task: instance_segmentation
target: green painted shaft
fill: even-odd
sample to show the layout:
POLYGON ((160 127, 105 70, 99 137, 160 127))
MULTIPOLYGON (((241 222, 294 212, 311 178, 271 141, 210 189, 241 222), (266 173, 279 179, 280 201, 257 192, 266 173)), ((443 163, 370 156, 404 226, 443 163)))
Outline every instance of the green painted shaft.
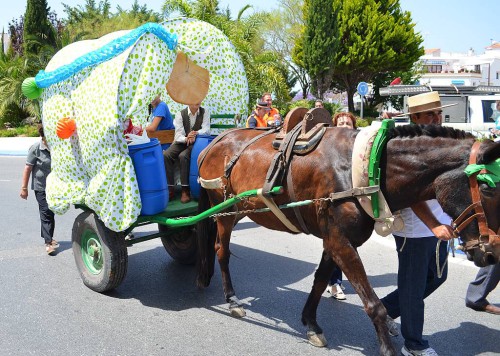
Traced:
MULTIPOLYGON (((257 195, 257 189, 254 189, 241 193, 236 196, 229 199, 199 214, 194 216, 176 219, 166 218, 158 215, 154 215, 148 218, 149 222, 154 223, 158 223, 170 227, 174 228, 188 226, 193 225, 202 220, 209 217, 214 214, 218 213, 234 205, 246 198, 253 197, 257 195)), ((270 192, 271 194, 275 195, 279 194, 283 192, 283 188, 281 186, 277 187, 273 187, 270 192)))

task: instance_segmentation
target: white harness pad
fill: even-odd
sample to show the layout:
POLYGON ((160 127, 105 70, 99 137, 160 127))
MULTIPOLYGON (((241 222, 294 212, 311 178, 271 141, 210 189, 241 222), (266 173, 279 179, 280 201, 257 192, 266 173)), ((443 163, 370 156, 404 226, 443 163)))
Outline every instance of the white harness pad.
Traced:
MULTIPOLYGON (((360 187, 367 187, 369 183, 368 174, 370 155, 374 140, 382 123, 374 120, 371 126, 361 129, 356 138, 353 149, 352 158, 352 178, 353 188, 360 187)), ((369 214, 375 221, 375 231, 382 236, 386 236, 395 231, 400 231, 405 227, 402 219, 399 214, 393 215, 380 189, 378 192, 379 204, 379 218, 374 218, 371 199, 371 195, 356 197, 367 214, 369 214)))

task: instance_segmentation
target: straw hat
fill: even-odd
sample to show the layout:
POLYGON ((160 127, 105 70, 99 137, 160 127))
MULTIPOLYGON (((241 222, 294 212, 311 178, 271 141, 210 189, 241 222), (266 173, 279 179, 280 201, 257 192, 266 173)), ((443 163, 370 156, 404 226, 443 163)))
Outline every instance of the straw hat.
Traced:
POLYGON ((409 97, 407 102, 409 109, 409 114, 414 114, 422 112, 438 110, 443 108, 453 106, 458 104, 456 103, 445 105, 441 105, 439 94, 437 91, 432 91, 430 92, 424 93, 409 97))
POLYGON ((168 81, 166 85, 166 89, 170 97, 176 102, 187 105, 193 105, 202 102, 208 92, 210 80, 209 71, 197 65, 182 52, 179 51, 168 81))

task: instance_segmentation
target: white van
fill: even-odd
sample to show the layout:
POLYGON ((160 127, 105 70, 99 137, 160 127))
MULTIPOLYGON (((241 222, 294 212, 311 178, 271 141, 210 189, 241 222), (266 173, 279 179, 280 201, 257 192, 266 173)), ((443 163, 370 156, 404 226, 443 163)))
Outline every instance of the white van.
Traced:
MULTIPOLYGON (((496 107, 497 100, 500 103, 500 86, 494 86, 461 87, 459 86, 435 87, 429 88, 428 86, 416 85, 399 85, 380 89, 380 95, 386 96, 393 95, 405 95, 405 112, 408 112, 407 99, 408 95, 413 95, 433 90, 439 92, 442 104, 444 105, 456 103, 456 105, 449 107, 443 109, 443 125, 452 127, 470 132, 479 137, 491 137, 490 129, 495 128, 495 120, 500 114, 496 107)), ((405 118, 397 122, 409 123, 409 116, 405 118)))

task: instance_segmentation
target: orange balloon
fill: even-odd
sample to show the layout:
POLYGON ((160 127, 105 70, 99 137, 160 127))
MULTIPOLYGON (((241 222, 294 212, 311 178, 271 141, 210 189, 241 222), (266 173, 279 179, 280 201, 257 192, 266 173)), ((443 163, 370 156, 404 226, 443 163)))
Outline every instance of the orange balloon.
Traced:
POLYGON ((76 129, 76 123, 74 119, 68 118, 62 118, 58 121, 56 131, 58 137, 62 139, 66 139, 72 136, 76 129))

